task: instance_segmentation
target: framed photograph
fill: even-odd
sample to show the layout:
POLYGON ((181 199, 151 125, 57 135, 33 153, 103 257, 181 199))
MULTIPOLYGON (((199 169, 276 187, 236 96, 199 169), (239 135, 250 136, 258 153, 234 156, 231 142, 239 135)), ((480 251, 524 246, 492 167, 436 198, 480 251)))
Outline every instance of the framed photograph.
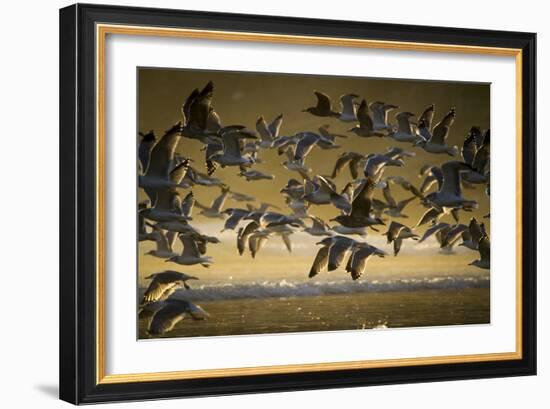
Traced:
POLYGON ((376 385, 396 383, 526 375, 536 374, 536 307, 535 34, 525 33, 106 6, 74 5, 60 10, 60 183, 61 187, 60 324, 60 398, 74 404, 113 401, 376 385))

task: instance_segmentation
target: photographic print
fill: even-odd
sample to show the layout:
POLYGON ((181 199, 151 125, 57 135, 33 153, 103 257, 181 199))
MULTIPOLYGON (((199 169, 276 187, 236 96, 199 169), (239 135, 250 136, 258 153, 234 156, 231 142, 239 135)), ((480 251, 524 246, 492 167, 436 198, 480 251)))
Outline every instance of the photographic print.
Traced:
POLYGON ((139 67, 137 85, 137 217, 138 239, 137 304, 138 338, 194 337, 481 324, 490 324, 490 84, 420 80, 271 73, 235 72, 139 67))

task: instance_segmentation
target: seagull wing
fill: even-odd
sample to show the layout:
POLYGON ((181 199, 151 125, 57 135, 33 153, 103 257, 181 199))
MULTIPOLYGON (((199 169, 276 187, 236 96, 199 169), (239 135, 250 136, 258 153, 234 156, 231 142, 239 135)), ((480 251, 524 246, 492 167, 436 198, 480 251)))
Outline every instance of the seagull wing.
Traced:
POLYGON ((336 239, 330 247, 329 252, 328 271, 332 271, 337 269, 343 262, 345 258, 353 244, 353 240, 346 238, 336 239))
POLYGON ((157 247, 157 251, 167 252, 171 251, 165 231, 158 228, 154 227, 154 230, 159 234, 155 235, 155 239, 157 247))
POLYGON ((348 164, 351 175, 353 179, 357 179, 359 175, 359 167, 360 163, 364 156, 360 155, 355 155, 348 164))
POLYGON ((401 232, 406 226, 405 226, 400 223, 393 221, 392 221, 386 233, 383 233, 387 236, 388 242, 389 243, 390 243, 398 238, 401 232))
POLYGON ((200 92, 193 101, 190 105, 189 110, 189 115, 188 122, 190 126, 203 130, 207 130, 207 123, 210 112, 211 104, 213 96, 213 84, 211 80, 200 92))
POLYGON ((206 145, 205 154, 205 159, 208 160, 215 154, 220 152, 223 151, 224 147, 223 143, 221 141, 219 142, 211 142, 206 145))
POLYGON ((448 223, 439 223, 427 229, 422 237, 418 242, 419 243, 423 242, 424 241, 432 235, 450 226, 449 225, 448 223))
POLYGON ((194 257, 198 258, 202 256, 200 252, 197 243, 192 237, 183 235, 180 235, 179 238, 183 245, 183 250, 181 255, 184 257, 194 257))
POLYGON ((386 182, 385 186, 383 189, 383 195, 386 201, 390 207, 397 207, 397 203, 393 197, 391 193, 390 187, 390 183, 388 182, 386 182))
POLYGON ((384 109, 383 103, 377 102, 373 103, 371 103, 369 107, 373 115, 372 119, 374 123, 376 123, 380 125, 385 125, 386 123, 386 113, 384 109))
POLYGON ((335 164, 333 171, 331 175, 332 178, 335 178, 347 164, 351 162, 351 156, 347 153, 343 153, 345 154, 340 155, 335 164))
POLYGON ((188 121, 191 115, 190 110, 190 108, 192 104, 198 96, 200 92, 199 93, 199 89, 195 88, 188 97, 185 102, 182 106, 182 113, 183 117, 186 122, 188 121))
POLYGON ((317 107, 321 110, 323 110, 328 112, 332 110, 331 105, 330 97, 327 95, 323 93, 316 91, 314 92, 317 98, 317 107))
POLYGON ((300 134, 300 138, 296 146, 294 154, 294 160, 303 160, 312 149, 315 144, 319 141, 320 137, 319 135, 311 132, 304 132, 300 134))
POLYGON ((477 149, 474 135, 471 131, 466 137, 463 144, 461 151, 462 157, 465 163, 469 164, 472 167, 474 159, 477 149))
POLYGON ((433 208, 428 209, 422 216, 416 225, 415 228, 421 226, 430 222, 431 221, 437 221, 442 212, 443 211, 436 209, 438 208, 433 207, 433 208))
POLYGON ((369 258, 372 256, 373 252, 372 248, 367 247, 365 248, 360 248, 354 251, 348 263, 348 267, 350 268, 346 270, 350 273, 353 280, 358 280, 366 270, 366 266, 369 258))
POLYGON ((255 221, 251 221, 247 226, 241 229, 237 238, 237 245, 239 252, 240 256, 241 255, 243 254, 249 239, 250 235, 260 227, 259 223, 255 221))
POLYGON ((313 216, 309 216, 309 217, 313 222, 313 223, 312 227, 317 230, 323 230, 327 228, 327 224, 321 219, 319 217, 313 216))
POLYGON ((142 303, 148 303, 155 302, 161 300, 166 293, 180 286, 181 281, 170 281, 161 279, 159 276, 155 276, 149 285, 143 296, 142 303))
POLYGON ((423 194, 430 190, 430 189, 434 184, 437 181, 434 175, 429 175, 425 177, 420 187, 420 193, 423 194))
POLYGON ((394 251, 394 256, 397 256, 400 250, 402 245, 403 239, 399 238, 396 238, 393 243, 394 251))
POLYGON ((282 234, 281 237, 285 245, 285 246, 290 254, 292 251, 292 243, 290 239, 290 235, 289 233, 287 234, 282 234))
POLYGON ((234 211, 231 215, 225 222, 224 226, 224 230, 234 230, 242 219, 246 216, 247 213, 236 212, 234 211))
POLYGON ((396 118, 398 123, 398 131, 402 133, 408 134, 412 134, 413 132, 412 125, 410 121, 410 117, 400 114, 395 116, 397 117, 396 118))
POLYGON ((267 236, 262 234, 255 233, 250 235, 248 242, 249 249, 252 256, 254 258, 268 238, 267 236))
POLYGON ((468 229, 468 226, 462 224, 458 224, 454 226, 453 226, 442 239, 441 244, 441 248, 448 246, 452 244, 457 240, 458 240, 462 233, 468 229))
POLYGON ((355 195, 352 204, 351 217, 369 217, 371 209, 372 203, 372 195, 376 184, 373 179, 367 178, 355 195))
POLYGON ((187 303, 180 300, 173 300, 170 302, 166 302, 162 308, 156 312, 151 321, 148 331, 150 334, 161 335, 170 331, 175 327, 177 323, 184 319, 189 310, 187 303))
POLYGON ((451 161, 443 164, 441 168, 443 173, 443 183, 441 187, 441 192, 448 194, 454 195, 458 197, 461 196, 460 170, 467 170, 469 167, 462 162, 455 161, 451 161))
POLYGON ((194 192, 189 192, 185 197, 182 202, 181 205, 181 210, 182 214, 186 217, 191 217, 192 211, 195 203, 195 199, 193 193, 194 192))
POLYGON ((345 94, 340 97, 341 110, 341 114, 344 115, 348 116, 352 116, 352 117, 356 115, 356 109, 354 103, 354 99, 356 96, 352 94, 345 94))
POLYGON ((272 138, 277 138, 279 135, 280 130, 283 120, 283 114, 280 114, 277 116, 269 123, 268 128, 272 138))
POLYGON ((213 201, 211 205, 211 209, 219 213, 224 205, 227 198, 230 192, 228 188, 222 188, 222 193, 213 201))
POLYGON ((145 172, 145 176, 150 176, 166 178, 168 177, 170 169, 170 164, 173 163, 175 150, 181 137, 181 122, 178 122, 163 135, 161 139, 157 141, 157 142, 151 150, 148 167, 145 172))
POLYGON ((208 314, 203 308, 198 305, 191 302, 188 302, 188 312, 193 320, 203 320, 211 316, 208 314))
POLYGON ((313 277, 323 270, 327 268, 328 264, 329 254, 329 250, 330 246, 323 246, 318 252, 315 258, 312 266, 309 273, 309 278, 313 277))
POLYGON ((215 111, 213 107, 210 107, 209 112, 207 119, 206 126, 206 130, 212 133, 217 133, 222 128, 221 124, 221 120, 219 114, 215 111))
POLYGON ((438 185, 438 190, 441 190, 443 186, 444 178, 443 172, 441 168, 436 166, 435 166, 431 168, 431 174, 435 179, 438 185))
POLYGON ((484 235, 480 224, 478 223, 476 218, 472 218, 470 221, 469 226, 469 231, 471 235, 472 242, 475 243, 479 243, 479 241, 484 235))
POLYGON ((223 150, 224 154, 233 157, 237 157, 235 158, 241 157, 241 148, 240 139, 242 139, 239 132, 235 132, 231 131, 224 134, 222 139, 223 143, 223 150))
POLYGON ((185 159, 179 163, 170 171, 169 176, 171 181, 176 184, 180 184, 185 177, 189 168, 190 161, 189 159, 185 159))
POLYGON ((273 137, 271 132, 269 129, 267 124, 265 120, 261 115, 257 120, 256 125, 256 129, 262 141, 266 141, 271 142, 273 141, 273 137))
POLYGON ((138 148, 138 158, 141 165, 142 173, 145 173, 149 162, 151 151, 155 144, 156 140, 155 133, 152 131, 143 135, 138 148))
POLYGON ((487 131, 485 135, 483 144, 481 146, 477 151, 473 161, 472 166, 478 173, 485 174, 486 167, 489 162, 490 154, 490 150, 489 131, 487 131))
POLYGON ((432 105, 425 109, 419 118, 419 123, 423 122, 424 125, 428 130, 431 129, 435 111, 435 106, 433 103, 432 105))
POLYGON ((357 118, 359 122, 361 128, 363 128, 368 131, 372 131, 374 126, 373 121, 370 115, 369 115, 367 103, 365 99, 363 99, 358 109, 357 110, 357 118))
POLYGON ((432 137, 430 142, 437 144, 444 145, 445 143, 451 127, 454 122, 456 116, 455 109, 451 108, 449 112, 446 115, 439 123, 434 126, 432 137))
POLYGON ((488 236, 484 235, 480 240, 478 246, 481 259, 481 260, 489 262, 490 260, 490 242, 488 236))

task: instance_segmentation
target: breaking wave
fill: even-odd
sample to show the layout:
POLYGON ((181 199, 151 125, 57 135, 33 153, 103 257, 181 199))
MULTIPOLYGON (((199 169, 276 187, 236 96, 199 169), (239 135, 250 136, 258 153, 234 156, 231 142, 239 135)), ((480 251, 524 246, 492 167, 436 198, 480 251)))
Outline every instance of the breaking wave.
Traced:
POLYGON ((237 299, 250 299, 296 297, 308 297, 326 295, 341 295, 355 293, 411 291, 441 289, 489 288, 490 284, 489 277, 457 277, 441 276, 439 277, 383 280, 361 281, 354 282, 349 280, 314 282, 316 281, 296 282, 284 280, 278 281, 267 281, 235 284, 227 283, 223 284, 199 285, 195 282, 190 282, 192 288, 188 290, 181 290, 179 294, 189 300, 198 301, 207 301, 237 299))

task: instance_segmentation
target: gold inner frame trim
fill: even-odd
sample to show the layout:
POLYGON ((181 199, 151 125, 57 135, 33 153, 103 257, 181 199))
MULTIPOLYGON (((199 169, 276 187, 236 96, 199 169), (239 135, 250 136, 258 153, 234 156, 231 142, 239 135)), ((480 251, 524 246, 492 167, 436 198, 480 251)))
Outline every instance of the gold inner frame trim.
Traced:
POLYGON ((97 198, 96 287, 96 384, 106 384, 206 378, 308 372, 429 365, 457 363, 517 360, 522 358, 522 142, 522 54, 521 49, 457 45, 356 39, 313 36, 301 36, 259 33, 135 26, 106 24, 96 24, 96 130, 97 168, 96 183, 97 198), (329 362, 305 364, 247 367, 144 373, 120 374, 105 374, 105 267, 104 263, 105 231, 104 227, 105 217, 104 201, 105 173, 105 44, 107 34, 200 39, 230 41, 264 42, 285 44, 331 46, 410 51, 459 53, 515 57, 516 73, 516 256, 516 348, 513 352, 373 360, 361 361, 329 362))

